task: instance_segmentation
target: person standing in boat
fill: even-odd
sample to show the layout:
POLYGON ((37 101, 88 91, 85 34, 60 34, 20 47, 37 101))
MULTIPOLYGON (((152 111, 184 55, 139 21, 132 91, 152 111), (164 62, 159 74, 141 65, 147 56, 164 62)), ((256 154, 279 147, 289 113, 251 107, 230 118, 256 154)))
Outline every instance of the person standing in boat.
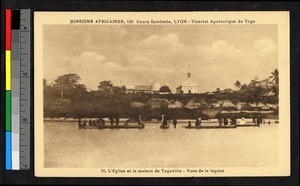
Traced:
POLYGON ((223 125, 222 124, 222 118, 220 117, 218 117, 219 126, 223 125))
POLYGON ((224 125, 228 125, 228 117, 226 115, 224 118, 224 125))
POLYGON ((79 130, 81 127, 81 118, 79 118, 78 123, 79 130))
POLYGON ((168 125, 167 120, 165 115, 160 116, 162 117, 162 126, 166 126, 165 127, 168 125))
POLYGON ((173 118, 173 125, 175 129, 177 124, 177 119, 175 118, 173 118))
POLYGON ((191 122, 192 121, 188 121, 188 127, 192 127, 191 122))
POLYGON ((231 125, 235 125, 235 121, 234 117, 231 117, 230 121, 232 121, 230 123, 231 125))
POLYGON ((260 115, 258 115, 257 118, 257 124, 259 127, 262 122, 262 119, 260 115))
POLYGON ((132 119, 127 119, 124 124, 126 126, 130 125, 129 124, 130 121, 131 123, 132 119))
POLYGON ((200 118, 196 118, 195 126, 197 126, 195 127, 201 126, 202 118, 201 120, 201 116, 200 118))
POLYGON ((105 120, 103 118, 99 118, 99 125, 103 126, 104 124, 105 126, 105 120))
POLYGON ((117 127, 119 124, 119 117, 118 115, 115 119, 115 123, 117 127))
POLYGON ((195 127, 198 127, 199 125, 199 120, 200 119, 196 118, 195 125, 195 127))
POLYGON ((243 125, 246 124, 245 118, 243 116, 240 123, 241 124, 243 125))
POLYGON ((164 119, 165 115, 161 115, 161 127, 164 126, 164 119))
POLYGON ((233 125, 236 125, 237 123, 237 118, 235 117, 233 117, 232 122, 233 125))
POLYGON ((257 122, 256 117, 257 116, 253 116, 253 118, 252 122, 255 124, 256 124, 256 120, 257 122))
POLYGON ((142 125, 142 119, 141 115, 138 115, 138 125, 142 125))
POLYGON ((168 125, 168 121, 166 117, 164 117, 163 121, 163 125, 166 126, 168 125))
POLYGON ((112 117, 109 118, 111 126, 113 126, 114 122, 114 118, 112 117))

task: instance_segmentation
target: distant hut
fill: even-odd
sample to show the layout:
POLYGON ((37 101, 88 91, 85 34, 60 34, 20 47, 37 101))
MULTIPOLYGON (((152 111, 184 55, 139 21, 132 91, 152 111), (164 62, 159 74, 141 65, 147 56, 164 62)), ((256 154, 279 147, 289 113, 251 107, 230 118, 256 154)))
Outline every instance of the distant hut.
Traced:
POLYGON ((277 110, 278 109, 278 105, 276 104, 266 103, 266 107, 267 105, 270 109, 277 110))
POLYGON ((269 110, 269 107, 261 102, 257 102, 259 103, 253 103, 249 104, 253 109, 254 110, 269 110))
POLYGON ((236 105, 237 109, 240 110, 251 110, 252 108, 248 103, 244 102, 238 102, 236 105))
POLYGON ((140 109, 142 109, 144 106, 144 104, 140 102, 131 102, 130 104, 131 108, 140 109))
POLYGON ((182 106, 182 103, 177 100, 175 102, 171 102, 168 106, 169 109, 178 109, 182 108, 183 104, 182 106))
POLYGON ((164 108, 168 108, 168 107, 170 103, 170 101, 166 99, 162 98, 152 98, 148 100, 146 104, 146 105, 150 107, 151 110, 158 109, 164 107, 164 108))
POLYGON ((220 108, 221 106, 219 102, 213 102, 215 103, 212 103, 208 106, 211 108, 220 108))
POLYGON ((185 108, 190 109, 188 110, 198 109, 198 106, 200 105, 196 104, 193 100, 189 101, 185 106, 185 108))
POLYGON ((209 107, 206 101, 202 99, 203 100, 198 101, 200 102, 195 102, 195 105, 198 106, 199 109, 205 109, 209 107))
POLYGON ((207 120, 209 118, 215 118, 219 115, 220 111, 219 109, 213 108, 207 108, 203 110, 202 109, 202 113, 205 117, 206 115, 207 120))
POLYGON ((224 110, 237 110, 237 107, 229 100, 224 100, 221 106, 221 109, 224 110))
POLYGON ((199 102, 196 102, 192 100, 190 101, 184 106, 186 109, 185 113, 186 112, 189 114, 187 114, 190 118, 193 117, 201 117, 202 113, 201 113, 200 109, 203 105, 199 102))
POLYGON ((270 97, 277 95, 275 94, 272 90, 268 92, 264 94, 263 95, 263 96, 270 97))
POLYGON ((255 110, 249 111, 245 110, 240 112, 242 113, 242 114, 247 116, 248 117, 254 117, 258 115, 260 115, 264 117, 270 114, 274 113, 274 111, 270 110, 255 110))

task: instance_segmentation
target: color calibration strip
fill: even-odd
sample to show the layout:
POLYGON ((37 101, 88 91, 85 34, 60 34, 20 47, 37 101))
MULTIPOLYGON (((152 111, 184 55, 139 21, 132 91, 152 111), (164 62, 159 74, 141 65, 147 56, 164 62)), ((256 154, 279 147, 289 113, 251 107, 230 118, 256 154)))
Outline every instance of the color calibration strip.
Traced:
POLYGON ((5 53, 6 83, 6 92, 5 97, 6 112, 5 116, 6 130, 6 170, 29 170, 30 161, 30 106, 30 10, 26 9, 22 10, 16 10, 6 9, 6 49, 5 53))
POLYGON ((6 18, 5 19, 6 23, 5 24, 6 28, 5 30, 6 36, 6 40, 5 47, 6 45, 5 52, 5 70, 6 76, 5 87, 5 121, 6 141, 6 145, 5 149, 6 153, 6 165, 5 163, 6 170, 12 170, 12 153, 11 146, 12 148, 11 140, 12 142, 11 133, 11 22, 12 12, 10 9, 6 9, 5 14, 6 18))

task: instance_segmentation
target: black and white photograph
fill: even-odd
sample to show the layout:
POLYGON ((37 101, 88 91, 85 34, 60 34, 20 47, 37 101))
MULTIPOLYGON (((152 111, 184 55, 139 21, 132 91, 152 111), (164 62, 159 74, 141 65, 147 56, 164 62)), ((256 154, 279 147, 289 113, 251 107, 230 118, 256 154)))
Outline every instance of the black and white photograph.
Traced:
POLYGON ((77 12, 35 12, 35 87, 35 136, 36 176, 127 177, 187 177, 234 176, 289 176, 289 113, 289 16, 288 12, 158 12, 125 12, 121 13, 77 12))

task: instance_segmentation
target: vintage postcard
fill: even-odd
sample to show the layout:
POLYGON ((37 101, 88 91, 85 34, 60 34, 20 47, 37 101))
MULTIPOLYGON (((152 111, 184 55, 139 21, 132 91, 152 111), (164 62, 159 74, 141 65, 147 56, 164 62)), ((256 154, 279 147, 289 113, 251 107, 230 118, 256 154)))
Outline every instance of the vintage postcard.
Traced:
POLYGON ((41 177, 218 177, 247 176, 290 176, 290 103, 289 54, 289 11, 249 12, 219 12, 214 12, 34 12, 34 57, 35 163, 35 175, 41 177))

